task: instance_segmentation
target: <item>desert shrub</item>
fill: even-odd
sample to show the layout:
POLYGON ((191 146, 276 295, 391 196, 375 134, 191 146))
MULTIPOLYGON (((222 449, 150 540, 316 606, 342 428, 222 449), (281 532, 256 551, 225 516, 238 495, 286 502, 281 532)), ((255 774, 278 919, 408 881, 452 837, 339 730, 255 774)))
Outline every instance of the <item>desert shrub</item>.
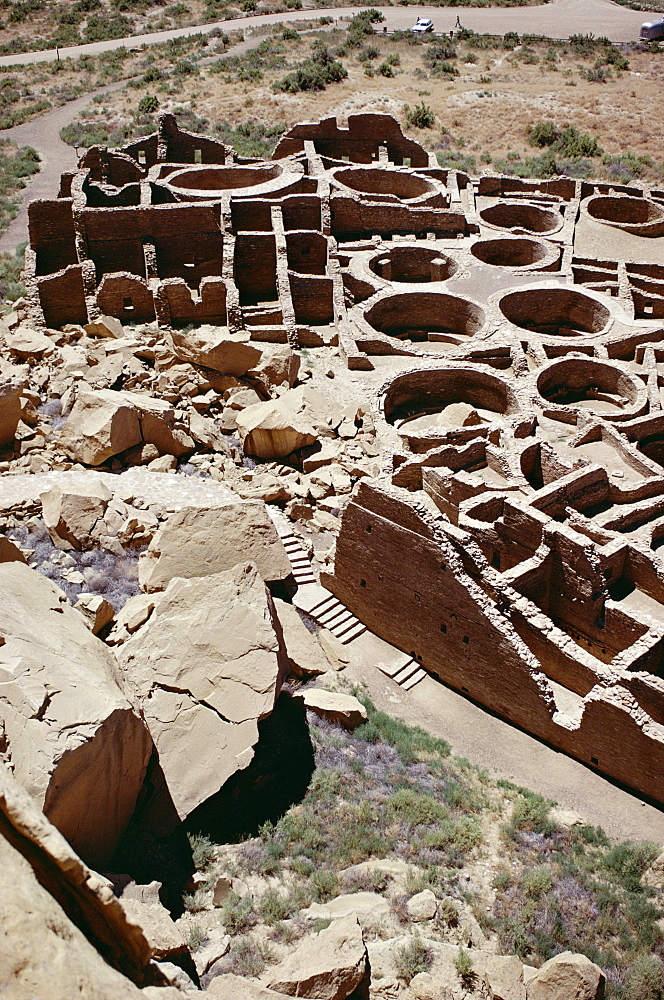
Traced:
POLYGON ((437 920, 442 924, 446 926, 456 926, 458 922, 458 910, 453 900, 448 896, 439 901, 437 913, 437 920))
POLYGON ((199 889, 191 894, 186 894, 183 898, 183 904, 185 909, 190 912, 199 912, 206 909, 208 901, 208 895, 203 889, 199 889))
POLYGON ((300 63, 295 70, 285 76, 273 85, 273 90, 291 93, 296 93, 302 91, 317 91, 324 90, 330 83, 339 82, 347 77, 347 72, 344 66, 334 58, 326 45, 321 42, 316 42, 312 48, 312 54, 310 58, 300 63))
POLYGON ((394 793, 388 804, 390 810, 401 820, 416 825, 427 825, 446 820, 449 811, 430 795, 421 793, 411 789, 403 788, 394 793))
POLYGON ((435 737, 416 726, 411 726, 376 709, 370 699, 361 691, 355 689, 354 694, 362 703, 367 711, 368 721, 355 731, 358 737, 371 743, 382 741, 389 744, 395 748, 404 764, 410 764, 422 759, 430 759, 435 766, 434 758, 447 757, 451 751, 449 745, 445 740, 435 737))
POLYGON ((248 895, 241 897, 236 892, 231 891, 224 902, 220 915, 221 922, 229 934, 234 935, 242 933, 255 924, 255 915, 253 909, 252 897, 248 895))
POLYGON ((287 25, 283 30, 281 36, 283 40, 288 41, 295 41, 299 40, 300 36, 298 32, 293 28, 287 25))
POLYGON ((199 923, 195 923, 190 926, 187 938, 187 945, 192 952, 199 950, 204 945, 208 939, 207 931, 199 923))
POLYGON ((557 829, 556 825, 549 817, 550 810, 553 803, 540 795, 525 789, 519 789, 519 796, 513 807, 510 823, 505 828, 508 835, 517 836, 519 832, 533 832, 546 836, 552 834, 557 829))
POLYGON ((297 908, 298 910, 297 902, 288 892, 281 892, 276 888, 272 887, 262 896, 258 905, 258 912, 263 922, 271 926, 290 917, 297 908))
POLYGON ((539 147, 545 147, 553 145, 559 137, 559 132, 555 125, 551 122, 539 122, 527 129, 527 135, 528 141, 531 145, 539 147))
POLYGON ((661 851, 659 846, 653 842, 648 841, 636 842, 628 841, 617 845, 609 850, 604 859, 604 865, 617 881, 626 889, 632 892, 640 892, 642 888, 641 882, 642 876, 661 851))
POLYGON ((407 124, 412 127, 423 129, 428 128, 432 128, 435 122, 435 115, 430 106, 423 101, 416 105, 412 109, 408 109, 406 115, 407 124))
POLYGON ((464 987, 469 988, 472 984, 476 974, 475 974, 471 957, 461 945, 453 961, 456 972, 464 987))
POLYGON ((310 880, 315 900, 318 902, 326 902, 338 894, 339 888, 339 881, 338 876, 335 871, 323 869, 312 873, 310 880))
POLYGON ((635 961, 628 972, 623 993, 623 1000, 664 1000, 664 967, 661 960, 653 955, 641 955, 635 961))
POLYGON ((191 850, 193 863, 197 871, 206 871, 216 859, 215 846, 207 836, 199 833, 188 834, 189 845, 191 850))
POLYGON ((415 935, 408 942, 398 946, 394 949, 393 958, 398 977, 408 984, 419 973, 429 971, 433 962, 433 955, 431 950, 419 936, 415 935))
POLYGON ((378 66, 376 71, 381 75, 387 78, 392 78, 396 75, 394 71, 393 67, 389 62, 384 61, 378 66))
POLYGON ((153 95, 145 95, 139 102, 138 107, 138 111, 143 114, 147 114, 156 112, 159 106, 159 102, 157 97, 153 95))
POLYGON ((233 940, 229 950, 222 963, 223 971, 249 978, 256 977, 264 971, 266 964, 266 959, 255 939, 248 936, 241 936, 233 940))

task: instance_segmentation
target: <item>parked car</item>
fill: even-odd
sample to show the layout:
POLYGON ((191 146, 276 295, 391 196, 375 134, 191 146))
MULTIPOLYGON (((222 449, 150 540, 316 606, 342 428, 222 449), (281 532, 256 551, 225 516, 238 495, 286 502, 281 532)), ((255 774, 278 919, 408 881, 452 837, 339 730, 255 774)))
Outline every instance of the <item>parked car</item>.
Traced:
POLYGON ((643 23, 640 30, 640 41, 651 41, 664 39, 664 18, 659 18, 661 19, 643 23))
POLYGON ((432 32, 434 28, 432 20, 427 18, 418 18, 415 24, 412 28, 411 31, 418 34, 422 34, 432 32))

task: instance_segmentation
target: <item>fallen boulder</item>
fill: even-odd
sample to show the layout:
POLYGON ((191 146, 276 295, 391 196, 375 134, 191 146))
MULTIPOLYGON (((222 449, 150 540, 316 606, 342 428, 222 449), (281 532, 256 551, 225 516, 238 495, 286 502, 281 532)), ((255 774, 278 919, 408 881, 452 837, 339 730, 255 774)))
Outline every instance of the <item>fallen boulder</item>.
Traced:
POLYGON ((0 376, 0 446, 7 444, 14 440, 16 429, 21 418, 21 395, 24 385, 24 379, 18 375, 0 376))
POLYGON ((318 934, 307 937, 278 965, 262 977, 269 988, 291 996, 316 998, 316 1000, 345 1000, 353 993, 368 996, 368 987, 370 974, 368 956, 358 919, 350 916, 336 920, 318 934))
POLYGON ((325 719, 352 730, 367 721, 368 716, 365 708, 354 696, 342 693, 328 691, 321 688, 312 688, 304 691, 302 695, 306 708, 325 719))
POLYGON ((258 721, 271 713, 286 671, 285 655, 277 637, 274 604, 254 564, 245 562, 225 572, 190 579, 174 578, 159 597, 147 622, 117 650, 126 688, 140 707, 155 744, 166 785, 177 816, 184 818, 199 804, 219 790, 228 778, 251 761, 258 736, 258 721))
POLYGON ((282 629, 288 662, 289 673, 299 676, 315 676, 327 672, 331 666, 315 636, 309 632, 295 606, 275 598, 275 606, 282 629))
POLYGON ((516 956, 490 956, 485 963, 484 982, 491 1000, 526 1000, 526 988, 524 982, 524 969, 522 961, 516 956))
POLYGON ((300 367, 300 358, 288 345, 280 345, 272 348, 264 347, 261 359, 247 374, 251 379, 255 379, 268 391, 277 386, 286 384, 291 388, 297 379, 300 367))
POLYGON ((0 868, 9 890, 0 895, 0 994, 20 1000, 41 997, 57 1000, 139 1000, 143 994, 125 975, 141 983, 150 957, 150 948, 141 928, 129 920, 105 880, 87 867, 56 828, 51 824, 5 766, 0 763, 0 868))
POLYGON ((160 454, 181 455, 193 449, 193 441, 183 429, 176 426, 174 410, 169 403, 140 393, 101 389, 80 391, 60 436, 60 444, 72 460, 86 465, 97 466, 114 456, 143 442, 155 445, 160 454))
POLYGON ((285 580, 291 573, 291 565, 284 547, 264 504, 259 501, 230 502, 208 507, 185 507, 170 516, 151 541, 148 550, 139 559, 139 582, 142 589, 148 592, 163 590, 174 577, 201 577, 227 570, 239 562, 249 560, 255 563, 263 579, 267 582, 285 580))
POLYGON ((310 387, 303 386, 288 390, 275 400, 258 403, 248 407, 238 414, 236 421, 246 454, 268 459, 285 457, 298 449, 315 443, 321 437, 332 437, 343 416, 342 410, 332 400, 310 387))
POLYGON ((152 749, 149 733, 122 692, 116 680, 118 670, 113 653, 89 629, 80 613, 70 605, 64 593, 51 581, 20 562, 0 563, 0 608, 3 642, 0 646, 0 723, 6 747, 4 756, 25 788, 86 862, 98 866, 107 862, 115 849, 133 811, 152 749))
POLYGON ((254 367, 261 357, 261 350, 250 341, 250 335, 243 331, 231 333, 225 328, 204 325, 188 332, 173 330, 170 335, 170 340, 174 354, 183 361, 208 368, 223 374, 241 376, 254 367))
POLYGON ((69 485, 65 487, 56 484, 40 495, 44 522, 53 543, 60 549, 81 551, 93 545, 92 534, 98 523, 103 517, 113 495, 100 479, 95 483, 91 482, 84 486, 69 485))
POLYGON ((529 980, 526 990, 527 1000, 604 1000, 605 977, 601 969, 584 955, 566 951, 555 956, 543 964, 534 976, 529 980))

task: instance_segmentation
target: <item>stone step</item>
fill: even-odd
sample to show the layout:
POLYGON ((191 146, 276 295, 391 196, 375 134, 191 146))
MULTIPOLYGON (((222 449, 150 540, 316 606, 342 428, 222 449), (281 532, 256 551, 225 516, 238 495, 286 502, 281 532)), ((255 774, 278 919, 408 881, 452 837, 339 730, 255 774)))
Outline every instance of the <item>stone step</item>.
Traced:
POLYGON ((424 679, 426 675, 426 671, 420 668, 420 669, 401 685, 404 690, 408 691, 410 690, 424 679))

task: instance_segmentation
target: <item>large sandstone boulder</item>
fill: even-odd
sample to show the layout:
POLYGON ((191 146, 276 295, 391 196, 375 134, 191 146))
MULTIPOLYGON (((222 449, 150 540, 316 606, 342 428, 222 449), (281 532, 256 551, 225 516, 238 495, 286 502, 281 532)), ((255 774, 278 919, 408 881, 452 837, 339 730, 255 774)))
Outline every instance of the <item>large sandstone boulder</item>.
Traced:
POLYGON ((601 969, 584 955, 571 953, 566 951, 554 957, 542 965, 535 976, 528 982, 526 992, 527 1000, 604 1000, 605 977, 601 969))
POLYGON ((261 358, 261 349, 251 342, 249 334, 243 331, 230 333, 227 328, 207 326, 202 326, 194 330, 185 332, 176 330, 172 331, 170 338, 173 351, 181 360, 212 369, 226 375, 240 376, 252 369, 261 358))
POLYGON ((14 440, 17 426, 21 416, 21 395, 24 385, 24 379, 17 374, 16 376, 0 375, 0 447, 14 440))
POLYGON ((258 736, 258 721, 271 713, 286 670, 285 657, 277 636, 273 602, 254 564, 243 563, 226 572, 190 579, 174 578, 159 597, 148 621, 117 650, 126 688, 139 704, 159 755, 159 762, 177 815, 182 819, 223 785, 234 772, 249 765, 258 736))
POLYGON ((150 949, 141 928, 127 919, 121 905, 103 879, 85 865, 62 836, 41 812, 5 766, 0 764, 0 863, 5 889, 0 898, 0 995, 17 1000, 33 1000, 38 997, 52 1000, 138 1000, 143 994, 118 969, 140 982, 150 957, 150 949))
POLYGON ((300 367, 300 358, 288 345, 280 345, 273 347, 264 347, 261 359, 248 374, 249 378, 256 379, 268 391, 276 386, 285 384, 292 387, 297 379, 300 367))
POLYGON ((349 916, 332 922, 328 928, 304 939, 286 959, 266 973, 263 978, 270 989, 292 996, 316 998, 320 1000, 343 1000, 356 990, 361 994, 366 987, 368 996, 369 961, 360 926, 357 919, 349 916))
POLYGON ((113 456, 142 443, 154 444, 161 454, 181 455, 193 449, 193 442, 183 429, 176 426, 174 410, 167 402, 139 393, 102 389, 79 392, 60 437, 60 444, 73 461, 88 465, 97 466, 113 456))
POLYGON ((484 982, 491 1000, 526 1000, 526 988, 524 982, 524 969, 523 964, 517 956, 492 956, 487 959, 484 975, 484 982))
POLYGON ((9 350, 19 358, 40 357, 45 354, 52 353, 55 349, 55 345, 45 334, 41 333, 26 325, 21 324, 14 330, 5 334, 4 340, 9 350))
POLYGON ((284 457, 296 450, 313 444, 322 437, 331 437, 343 418, 342 410, 332 400, 310 387, 303 386, 285 391, 278 399, 254 404, 244 409, 237 417, 237 427, 243 442, 245 454, 267 459, 284 457))
POLYGON ((279 599, 275 599, 275 606, 282 630, 288 661, 289 672, 297 676, 313 676, 325 673, 332 667, 315 636, 309 632, 295 607, 279 599))
POLYGON ((263 579, 267 582, 285 580, 291 573, 291 565, 284 547, 264 504, 259 501, 233 501, 210 507, 186 507, 172 514, 156 534, 139 562, 139 584, 144 591, 151 592, 164 589, 173 577, 201 577, 227 570, 239 562, 249 560, 255 563, 263 579))
POLYGON ((65 550, 72 549, 80 551, 89 547, 93 544, 92 534, 98 523, 103 518, 112 496, 111 492, 100 479, 83 486, 69 485, 65 487, 61 485, 54 485, 40 495, 43 519, 51 539, 57 547, 65 550))
POLYGON ((149 733, 122 692, 116 680, 118 669, 112 652, 90 632, 82 615, 71 606, 62 591, 53 583, 21 562, 0 563, 0 613, 3 641, 0 645, 0 727, 6 748, 4 755, 25 788, 86 862, 103 866, 113 853, 133 811, 152 749, 149 733))

